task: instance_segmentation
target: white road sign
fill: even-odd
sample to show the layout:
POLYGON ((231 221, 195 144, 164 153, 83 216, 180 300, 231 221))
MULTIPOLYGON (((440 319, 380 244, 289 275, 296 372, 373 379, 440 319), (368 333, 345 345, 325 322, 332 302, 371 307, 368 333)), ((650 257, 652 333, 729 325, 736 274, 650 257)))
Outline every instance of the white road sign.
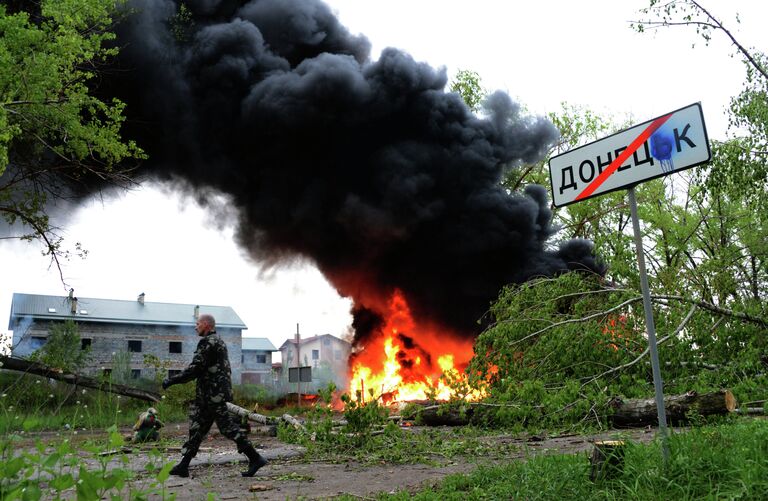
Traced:
POLYGON ((709 161, 711 156, 702 110, 699 102, 643 123, 594 142, 574 149, 550 159, 549 166, 554 205, 560 207, 602 194, 637 184, 644 181, 696 166, 709 161))

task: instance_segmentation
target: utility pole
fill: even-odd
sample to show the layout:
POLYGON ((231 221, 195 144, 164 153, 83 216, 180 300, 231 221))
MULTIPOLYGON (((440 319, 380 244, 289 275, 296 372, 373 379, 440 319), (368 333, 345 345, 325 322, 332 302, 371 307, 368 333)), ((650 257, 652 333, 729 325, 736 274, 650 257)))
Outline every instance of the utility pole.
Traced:
POLYGON ((300 358, 300 338, 299 325, 297 322, 297 327, 295 336, 296 348, 296 364, 298 376, 297 385, 297 404, 300 408, 301 404, 301 378, 300 369, 301 365, 300 358))

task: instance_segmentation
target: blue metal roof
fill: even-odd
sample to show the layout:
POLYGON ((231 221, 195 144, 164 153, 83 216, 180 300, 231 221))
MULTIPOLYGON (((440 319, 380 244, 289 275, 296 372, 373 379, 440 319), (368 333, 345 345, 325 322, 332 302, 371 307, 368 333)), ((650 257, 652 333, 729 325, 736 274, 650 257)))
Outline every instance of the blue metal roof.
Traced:
POLYGON ((246 350, 265 351, 271 352, 278 351, 276 347, 266 338, 262 338, 242 337, 242 350, 246 350))
MULTIPOLYGON (((145 301, 142 305, 138 300, 121 300, 90 298, 81 297, 77 298, 76 312, 72 313, 71 300, 66 296, 55 296, 14 293, 12 300, 9 329, 13 330, 13 319, 26 317, 44 320, 59 320, 72 319, 79 322, 122 323, 133 324, 191 326, 195 325, 195 309, 198 305, 154 302, 145 301)), ((200 314, 210 314, 214 316, 217 327, 246 329, 247 327, 231 307, 206 305, 199 305, 200 314)))

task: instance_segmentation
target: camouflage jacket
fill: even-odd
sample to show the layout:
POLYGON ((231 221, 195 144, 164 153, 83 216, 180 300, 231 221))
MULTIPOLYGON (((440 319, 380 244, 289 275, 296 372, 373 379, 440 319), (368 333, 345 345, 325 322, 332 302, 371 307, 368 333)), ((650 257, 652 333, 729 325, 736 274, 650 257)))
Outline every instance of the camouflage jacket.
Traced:
POLYGON ((219 404, 232 401, 231 369, 226 344, 216 333, 212 332, 201 339, 198 344, 190 365, 179 374, 168 379, 174 384, 184 383, 196 379, 196 402, 203 406, 219 404))

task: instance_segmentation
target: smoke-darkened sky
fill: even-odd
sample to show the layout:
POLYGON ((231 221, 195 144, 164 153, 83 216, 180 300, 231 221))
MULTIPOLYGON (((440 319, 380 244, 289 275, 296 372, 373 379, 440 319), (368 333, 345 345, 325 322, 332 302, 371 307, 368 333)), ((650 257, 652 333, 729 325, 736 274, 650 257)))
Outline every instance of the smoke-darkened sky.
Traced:
POLYGON ((506 93, 490 94, 480 118, 469 110, 457 94, 446 92, 447 72, 418 62, 402 50, 387 49, 373 62, 367 37, 348 33, 324 2, 313 0, 255 0, 248 2, 186 1, 190 16, 180 15, 179 2, 135 0, 130 4, 136 13, 120 24, 118 42, 122 48, 118 63, 101 84, 100 91, 128 102, 127 132, 151 155, 141 174, 149 178, 177 180, 182 188, 205 194, 210 188, 228 195, 238 216, 237 240, 257 261, 277 262, 300 255, 311 259, 343 296, 350 296, 358 306, 375 308, 397 288, 403 292, 417 317, 422 316, 471 335, 479 318, 504 284, 581 267, 596 268, 589 243, 581 241, 565 242, 560 249, 547 250, 547 239, 554 233, 546 190, 531 186, 522 193, 507 193, 499 184, 504 170, 539 160, 559 135, 551 122, 526 115, 506 93))

